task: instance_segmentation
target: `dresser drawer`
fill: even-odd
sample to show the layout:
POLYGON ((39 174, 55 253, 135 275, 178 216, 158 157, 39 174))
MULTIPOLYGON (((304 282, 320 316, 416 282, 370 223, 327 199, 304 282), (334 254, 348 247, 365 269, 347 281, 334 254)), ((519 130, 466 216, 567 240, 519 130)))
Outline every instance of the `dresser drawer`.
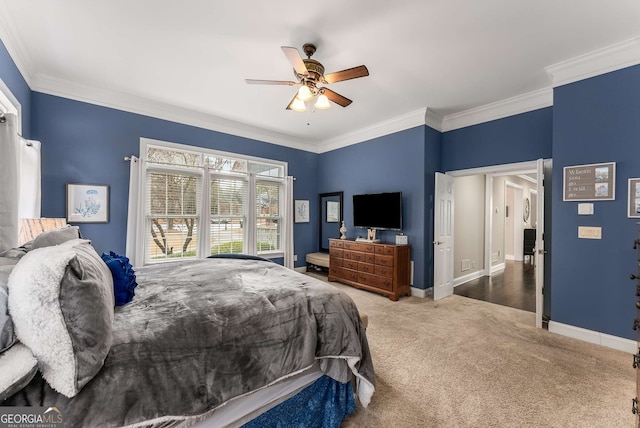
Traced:
POLYGON ((358 265, 358 271, 366 273, 375 274, 375 265, 369 263, 359 262, 358 265))
POLYGON ((375 258, 374 254, 357 251, 352 251, 351 254, 351 259, 354 260, 362 262, 373 263, 375 258))
POLYGON ((387 266, 375 265, 375 269, 374 273, 377 275, 392 278, 393 276, 393 268, 387 266))
POLYGON ((375 247, 375 252, 376 254, 385 255, 389 255, 393 256, 394 254, 394 247, 382 245, 379 245, 375 247))
POLYGON ((357 282, 358 278, 358 272, 354 270, 347 269, 338 267, 330 267, 330 275, 338 279, 351 280, 349 281, 357 282))
POLYGON ((344 243, 343 241, 335 240, 330 240, 330 248, 344 248, 344 243))
POLYGON ((331 247, 330 248, 330 257, 333 258, 340 258, 344 257, 344 250, 339 248, 331 247))
POLYGON ((330 256, 330 267, 343 267, 343 258, 330 256))
POLYGON ((357 274, 359 282, 367 285, 382 289, 391 291, 393 288, 393 280, 390 278, 385 278, 370 274, 361 272, 357 274))
POLYGON ((375 246, 371 244, 359 242, 346 241, 348 242, 343 243, 345 244, 345 248, 354 251, 356 251, 374 253, 375 251, 375 246))
POLYGON ((393 265, 394 257, 392 256, 375 254, 375 264, 382 266, 392 267, 393 265))
POLYGON ((358 262, 354 260, 351 260, 345 259, 343 263, 343 267, 348 269, 357 270, 358 270, 358 262))

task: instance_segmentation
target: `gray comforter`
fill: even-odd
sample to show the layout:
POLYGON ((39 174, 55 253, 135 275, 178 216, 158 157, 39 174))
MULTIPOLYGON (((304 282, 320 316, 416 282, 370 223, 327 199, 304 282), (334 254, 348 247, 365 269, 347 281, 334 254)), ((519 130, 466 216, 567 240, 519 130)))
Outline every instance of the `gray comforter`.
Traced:
POLYGON ((76 397, 69 399, 55 392, 39 377, 4 404, 47 406, 55 406, 61 411, 68 426, 124 426, 149 422, 149 426, 164 426, 193 421, 230 399, 251 392, 310 366, 318 359, 324 373, 341 382, 348 382, 355 373, 367 395, 372 392, 375 381, 367 340, 356 306, 350 298, 330 285, 269 262, 249 260, 206 259, 163 264, 141 268, 137 271, 138 285, 134 301, 115 310, 113 345, 101 371, 76 397))

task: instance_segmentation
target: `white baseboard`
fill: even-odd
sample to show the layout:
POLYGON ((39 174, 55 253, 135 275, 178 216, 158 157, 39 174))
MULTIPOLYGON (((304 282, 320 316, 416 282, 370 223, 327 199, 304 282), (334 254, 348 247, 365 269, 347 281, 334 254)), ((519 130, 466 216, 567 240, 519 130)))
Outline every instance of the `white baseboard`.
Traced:
POLYGON ((505 260, 515 260, 515 256, 513 255, 509 255, 505 254, 505 260))
POLYGON ((433 287, 431 287, 427 289, 423 289, 415 287, 411 287, 411 296, 416 297, 425 298, 434 296, 433 295, 433 287))
POLYGON ((548 326, 549 332, 573 338, 587 342, 634 354, 638 349, 638 343, 632 340, 606 334, 599 332, 552 321, 550 321, 548 326))
POLYGON ((478 270, 480 271, 473 272, 457 278, 454 278, 453 285, 455 287, 457 286, 481 277, 484 276, 484 270, 478 270))
POLYGON ((505 263, 501 263, 491 267, 491 272, 490 270, 491 275, 504 271, 505 267, 505 263))
POLYGON ((299 267, 295 267, 294 270, 298 272, 303 273, 307 272, 307 270, 306 266, 303 266, 299 267))

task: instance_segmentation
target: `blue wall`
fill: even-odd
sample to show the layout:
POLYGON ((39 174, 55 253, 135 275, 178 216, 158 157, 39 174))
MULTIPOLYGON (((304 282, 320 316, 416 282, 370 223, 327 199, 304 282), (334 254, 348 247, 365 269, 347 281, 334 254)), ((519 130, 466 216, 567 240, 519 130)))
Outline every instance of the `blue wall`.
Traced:
POLYGON ((424 144, 425 148, 424 169, 424 190, 425 194, 424 201, 425 206, 422 215, 422 219, 424 223, 424 243, 425 259, 424 257, 425 284, 426 288, 433 287, 434 271, 434 248, 432 244, 434 240, 433 234, 434 212, 435 172, 441 172, 441 153, 442 133, 426 126, 424 128, 424 144))
MULTIPOLYGON (((344 191, 344 216, 348 238, 366 237, 366 229, 353 229, 353 194, 392 192, 403 192, 403 233, 407 235, 412 246, 412 258, 414 262, 414 287, 425 288, 431 286, 430 280, 425 277, 425 217, 425 126, 419 126, 414 128, 321 154, 319 160, 319 192, 344 191)), ((378 236, 382 242, 394 243, 397 231, 379 231, 378 236)))
MULTIPOLYGON (((42 216, 65 217, 65 183, 71 182, 105 184, 110 185, 110 222, 106 224, 81 224, 82 235, 89 237, 98 251, 112 250, 123 254, 125 249, 129 171, 129 163, 122 160, 125 156, 139 154, 139 138, 143 137, 227 151, 288 162, 290 175, 295 176, 294 199, 315 199, 317 195, 317 155, 312 153, 162 120, 40 93, 34 92, 32 96, 32 130, 35 138, 42 140, 42 216)), ((295 252, 302 255, 316 250, 313 244, 316 232, 315 223, 295 224, 295 252)), ((299 265, 304 265, 304 258, 300 257, 299 265)))
POLYGON ((512 163, 535 160, 541 158, 550 158, 552 154, 552 108, 548 107, 484 123, 446 132, 442 134, 441 165, 443 172, 479 167, 512 163))
POLYGON ((552 288, 553 320, 563 323, 635 340, 635 333, 630 329, 637 312, 634 306, 636 286, 629 279, 629 274, 637 272, 637 254, 632 248, 634 239, 638 236, 637 219, 627 219, 627 178, 640 177, 640 66, 635 66, 557 88, 554 92, 553 125, 553 187, 552 288), (594 202, 594 216, 577 216, 577 202, 562 202, 562 174, 564 166, 616 161, 616 197, 614 201, 594 202), (578 226, 602 226, 602 240, 577 239, 578 226))

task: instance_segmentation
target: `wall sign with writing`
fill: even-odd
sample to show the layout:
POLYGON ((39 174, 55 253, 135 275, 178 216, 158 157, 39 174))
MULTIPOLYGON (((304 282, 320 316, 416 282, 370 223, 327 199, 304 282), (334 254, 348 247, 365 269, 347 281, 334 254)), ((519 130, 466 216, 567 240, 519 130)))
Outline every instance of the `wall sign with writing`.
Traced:
POLYGON ((563 196, 564 201, 615 200, 615 162, 608 163, 594 164, 564 167, 563 196))

